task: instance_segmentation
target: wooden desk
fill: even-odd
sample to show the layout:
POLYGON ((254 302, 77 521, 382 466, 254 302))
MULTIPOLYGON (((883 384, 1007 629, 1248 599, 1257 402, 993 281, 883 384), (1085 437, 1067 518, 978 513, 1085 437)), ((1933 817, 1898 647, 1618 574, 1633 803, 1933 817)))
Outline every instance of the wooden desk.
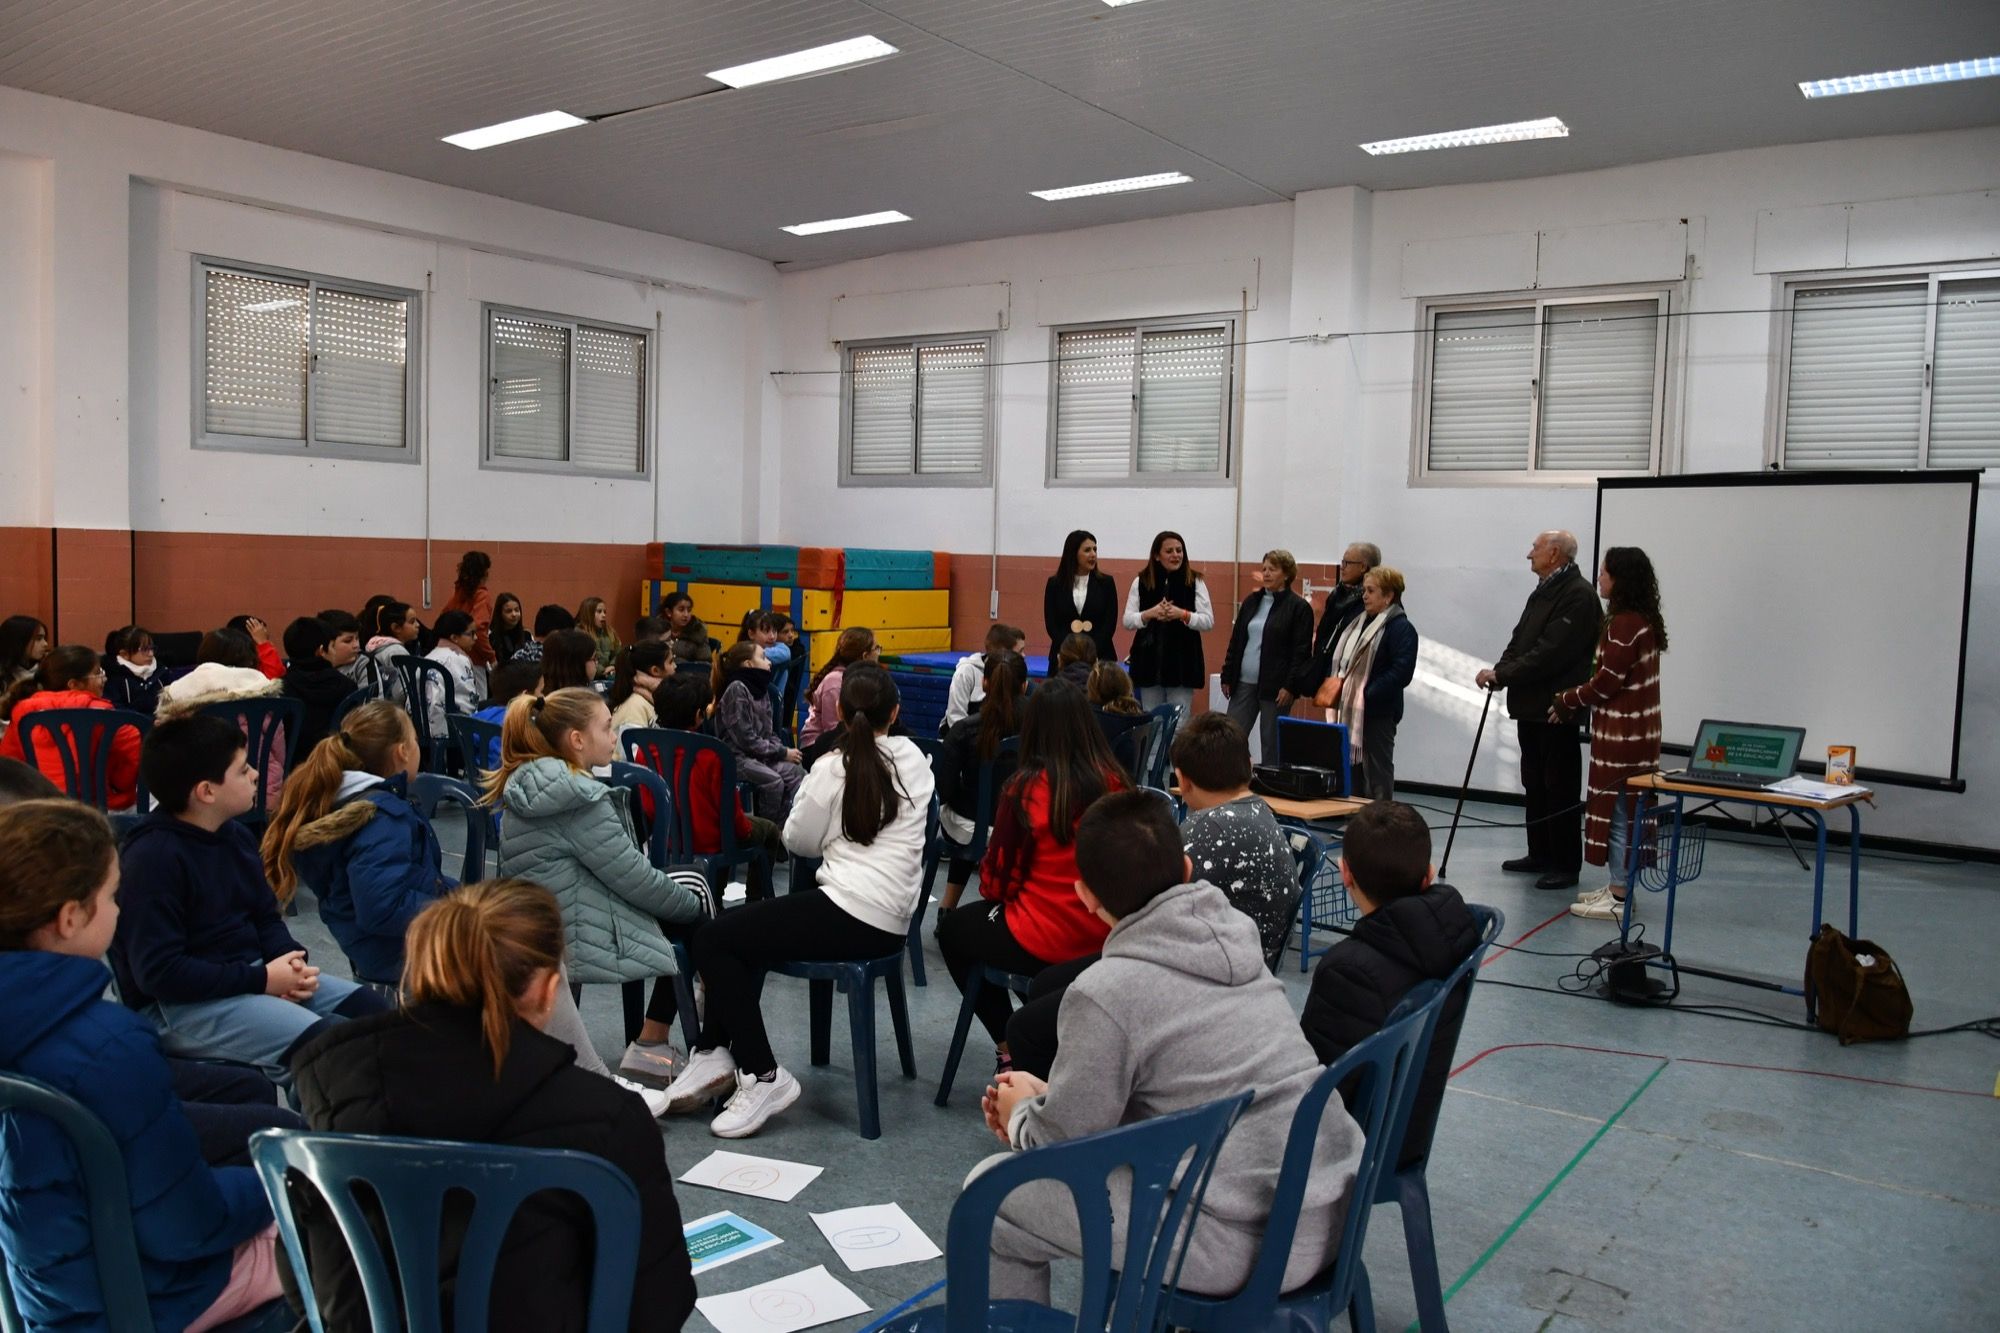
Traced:
POLYGON ((1766 806, 1824 811, 1844 808, 1871 798, 1874 792, 1865 788, 1855 788, 1836 797, 1824 800, 1784 793, 1708 785, 1660 773, 1653 773, 1627 779, 1627 788, 1670 794, 1696 796, 1717 800, 1743 800, 1766 806))
POLYGON ((1344 818, 1353 814, 1367 804, 1366 800, 1348 797, 1302 800, 1264 795, 1252 792, 1279 817, 1293 819, 1308 823, 1344 818))

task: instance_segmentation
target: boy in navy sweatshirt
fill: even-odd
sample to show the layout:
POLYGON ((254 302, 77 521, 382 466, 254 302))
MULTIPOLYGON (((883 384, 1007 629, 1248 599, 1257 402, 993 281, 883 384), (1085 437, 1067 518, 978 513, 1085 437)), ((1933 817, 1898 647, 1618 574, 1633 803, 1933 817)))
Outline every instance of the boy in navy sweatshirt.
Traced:
POLYGON ((242 732, 222 718, 196 713, 161 723, 147 736, 141 755, 141 775, 159 807, 128 835, 122 853, 121 913, 110 955, 123 1002, 153 1019, 173 1048, 257 1065, 278 1082, 289 1081, 291 1056, 334 1021, 387 1010, 387 1000, 348 981, 322 975, 284 926, 252 833, 235 818, 252 808, 260 775, 249 765, 242 732))

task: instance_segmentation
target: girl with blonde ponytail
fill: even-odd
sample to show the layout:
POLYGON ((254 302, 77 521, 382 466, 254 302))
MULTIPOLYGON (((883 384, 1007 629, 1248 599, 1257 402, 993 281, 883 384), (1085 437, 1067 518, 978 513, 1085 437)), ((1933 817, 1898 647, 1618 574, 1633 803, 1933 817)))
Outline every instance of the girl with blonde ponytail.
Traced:
POLYGON ((290 900, 302 881, 315 892, 323 921, 343 949, 358 980, 392 987, 402 971, 405 932, 417 914, 456 885, 441 872, 441 849, 431 826, 408 800, 408 785, 416 776, 421 752, 410 716, 394 704, 379 699, 351 710, 337 731, 323 739, 290 776, 261 842, 266 875, 281 902, 290 900))
MULTIPOLYGON (((402 1010, 345 1024, 302 1054, 294 1074, 301 1107, 313 1129, 586 1152, 604 1159, 630 1177, 640 1198, 639 1262, 631 1295, 631 1328, 679 1329, 692 1309, 695 1293, 678 1206, 658 1129, 642 1102, 610 1080, 577 1068, 573 1048, 554 1032, 570 994, 562 978, 565 932, 561 909, 546 888, 516 877, 468 885, 425 908, 409 926, 402 1010)), ((489 1327, 497 1333, 536 1333, 586 1324, 593 1240, 587 1222, 569 1202, 544 1193, 529 1201, 507 1231, 491 1295, 489 1327)), ((360 1283, 338 1225, 315 1193, 294 1200, 324 1328, 330 1333, 364 1333, 370 1326, 360 1283)), ((440 1276, 445 1327, 455 1320, 451 1291, 466 1220, 447 1216, 440 1276)))

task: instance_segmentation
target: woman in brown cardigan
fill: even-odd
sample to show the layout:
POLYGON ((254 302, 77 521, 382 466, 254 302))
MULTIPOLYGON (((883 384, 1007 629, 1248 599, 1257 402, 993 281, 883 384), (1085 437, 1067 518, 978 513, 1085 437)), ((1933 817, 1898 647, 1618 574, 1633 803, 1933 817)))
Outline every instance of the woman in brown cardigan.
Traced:
POLYGON ((1585 861, 1610 868, 1610 882, 1582 894, 1569 912, 1583 918, 1617 919, 1622 913, 1631 829, 1640 808, 1637 797, 1626 797, 1626 779, 1657 770, 1662 738, 1659 655, 1668 646, 1655 571, 1644 550, 1634 547, 1610 547, 1604 553, 1597 589, 1605 600, 1606 614, 1597 648, 1596 669, 1589 681, 1556 694, 1550 720, 1562 721, 1582 707, 1590 709, 1591 750, 1585 830, 1585 861))

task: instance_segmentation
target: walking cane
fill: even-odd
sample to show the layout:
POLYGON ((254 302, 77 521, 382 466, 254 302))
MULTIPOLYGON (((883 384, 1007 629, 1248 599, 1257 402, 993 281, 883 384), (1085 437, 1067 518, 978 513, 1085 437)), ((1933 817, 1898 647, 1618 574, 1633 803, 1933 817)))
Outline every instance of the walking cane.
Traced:
POLYGON ((1481 740, 1494 693, 1490 686, 1486 691, 1486 698, 1482 710, 1455 810, 1445 849, 1437 872, 1439 880, 1445 878, 1452 849, 1481 740))

